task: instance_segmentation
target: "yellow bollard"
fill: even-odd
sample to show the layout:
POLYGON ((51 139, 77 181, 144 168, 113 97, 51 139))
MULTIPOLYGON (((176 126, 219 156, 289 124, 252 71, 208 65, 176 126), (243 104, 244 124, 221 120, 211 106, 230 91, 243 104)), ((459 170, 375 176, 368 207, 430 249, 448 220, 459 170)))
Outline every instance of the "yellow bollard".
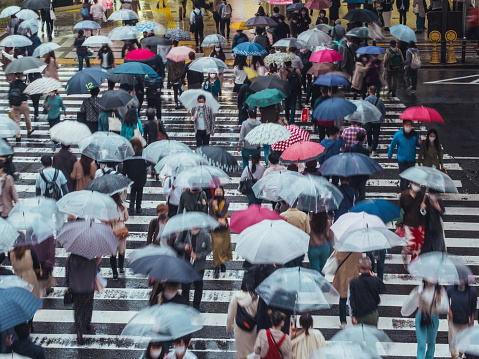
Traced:
POLYGON ((432 50, 430 63, 433 64, 441 64, 440 57, 437 45, 438 43, 441 39, 441 33, 438 31, 432 31, 429 35, 429 40, 432 42, 433 48, 432 50))
POLYGON ((457 37, 457 33, 452 30, 448 30, 445 35, 445 39, 449 42, 449 46, 447 52, 446 63, 450 64, 454 64, 457 63, 456 57, 455 55, 453 43, 456 39, 457 37))

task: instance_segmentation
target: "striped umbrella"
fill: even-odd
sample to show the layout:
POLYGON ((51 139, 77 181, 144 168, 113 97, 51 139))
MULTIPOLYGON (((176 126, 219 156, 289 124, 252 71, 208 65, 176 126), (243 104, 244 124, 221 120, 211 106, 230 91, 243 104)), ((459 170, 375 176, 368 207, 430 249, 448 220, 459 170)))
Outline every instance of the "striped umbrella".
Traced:
POLYGON ((24 91, 25 94, 30 95, 43 94, 51 92, 56 90, 60 90, 62 87, 61 83, 57 79, 47 77, 43 77, 33 81, 28 85, 24 91))
POLYGON ((275 64, 283 63, 287 61, 292 61, 296 59, 296 58, 293 54, 289 53, 275 53, 273 54, 267 55, 264 59, 265 64, 266 63, 277 63, 275 64))
POLYGON ((137 20, 138 16, 134 11, 126 9, 122 9, 114 12, 109 16, 108 20, 116 21, 120 21, 137 20))
MULTIPOLYGON (((60 48, 60 45, 57 44, 52 42, 46 42, 48 43, 44 43, 35 48, 35 49, 32 56, 35 57, 41 57, 46 54, 59 48, 60 48)), ((99 25, 97 23, 93 22, 94 23, 97 25, 99 25)))
POLYGON ((201 45, 203 47, 210 47, 227 45, 227 43, 226 39, 222 36, 218 34, 211 34, 207 36, 206 36, 203 41, 201 45))
POLYGON ((160 34, 164 34, 166 30, 164 26, 154 21, 147 21, 139 23, 134 27, 141 32, 149 32, 153 31, 158 33, 160 34))
POLYGON ((178 41, 187 41, 191 40, 191 38, 189 32, 183 30, 177 29, 169 29, 167 30, 166 31, 164 37, 172 39, 178 41))
POLYGON ((65 145, 76 145, 80 141, 90 136, 91 132, 88 126, 84 124, 77 121, 65 120, 50 129, 50 135, 52 140, 61 143, 65 145))
POLYGON ((267 54, 267 51, 260 45, 256 43, 253 43, 245 42, 240 44, 233 48, 233 52, 238 55, 249 56, 261 56, 267 54))
POLYGON ((281 151, 281 152, 285 150, 292 145, 299 142, 305 142, 310 141, 310 134, 307 130, 302 129, 295 125, 289 125, 284 127, 290 132, 290 136, 288 140, 283 141, 279 141, 271 145, 271 149, 274 151, 281 151))
POLYGON ((248 133, 244 140, 248 141, 251 144, 270 145, 276 142, 281 141, 287 140, 290 136, 290 132, 284 127, 280 125, 271 123, 265 123, 267 124, 262 124, 256 127, 248 133))
POLYGON ((32 319, 35 313, 40 307, 43 302, 27 290, 22 288, 15 287, 13 288, 0 289, 0 301, 2 304, 0 307, 0 333, 19 324, 24 323, 32 319))
POLYGON ((62 244, 66 251, 90 259, 113 254, 116 250, 119 244, 119 241, 117 237, 110 227, 101 223, 96 223, 89 221, 77 221, 66 224, 57 239, 62 244))
POLYGON ((81 21, 76 24, 73 29, 76 30, 82 29, 87 30, 100 29, 101 27, 99 24, 94 21, 88 20, 83 20, 85 21, 81 21))

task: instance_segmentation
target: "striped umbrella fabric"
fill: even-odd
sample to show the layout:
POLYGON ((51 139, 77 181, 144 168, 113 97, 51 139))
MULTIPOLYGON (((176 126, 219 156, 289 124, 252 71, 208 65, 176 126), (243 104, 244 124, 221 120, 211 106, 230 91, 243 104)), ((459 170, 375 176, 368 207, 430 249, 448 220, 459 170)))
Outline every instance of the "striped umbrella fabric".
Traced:
POLYGON ((42 304, 41 300, 27 290, 22 288, 14 287, 12 288, 0 289, 0 303, 3 303, 0 307, 0 333, 19 324, 27 322, 31 319, 42 304))
POLYGON ((0 252, 4 253, 10 251, 14 243, 18 237, 18 233, 14 226, 12 225, 4 219, 0 217, 0 252))
POLYGON ((233 52, 238 55, 249 56, 261 56, 267 54, 267 51, 260 45, 256 43, 253 43, 245 42, 240 44, 233 48, 233 52))
POLYGON ((147 21, 139 23, 134 27, 141 32, 149 32, 153 31, 158 33, 160 34, 164 34, 166 30, 164 26, 154 21, 147 21))
POLYGON ((271 145, 271 149, 274 151, 281 151, 281 152, 285 150, 292 145, 299 142, 305 142, 310 141, 310 134, 307 130, 302 129, 295 125, 289 125, 284 127, 290 132, 290 136, 288 140, 283 141, 279 141, 271 145))
POLYGON ((73 253, 86 258, 91 259, 107 255, 112 255, 116 250, 120 242, 115 234, 109 226, 101 223, 96 223, 89 221, 78 221, 66 224, 58 237, 58 241, 62 244, 66 251, 73 253))
MULTIPOLYGON (((40 57, 46 54, 59 48, 60 48, 60 45, 57 44, 52 42, 48 42, 40 45, 36 48, 35 49, 32 56, 35 57, 40 57)), ((94 24, 98 25, 98 24, 92 21, 94 24)))
POLYGON ((28 85, 24 91, 25 94, 30 95, 43 94, 62 89, 61 83, 57 79, 47 77, 43 77, 36 80, 32 82, 28 85))
POLYGON ((222 46, 227 45, 227 43, 226 39, 222 36, 218 34, 211 34, 207 36, 206 36, 203 41, 201 45, 203 46, 201 47, 207 47, 222 46))
POLYGON ((75 30, 79 30, 82 29, 87 30, 100 29, 101 27, 99 24, 94 21, 88 20, 83 20, 85 21, 81 21, 76 24, 73 29, 75 30))
POLYGON ((280 125, 271 123, 266 123, 258 126, 251 130, 245 138, 250 144, 269 145, 279 141, 283 141, 288 140, 290 136, 290 132, 284 127, 280 125))

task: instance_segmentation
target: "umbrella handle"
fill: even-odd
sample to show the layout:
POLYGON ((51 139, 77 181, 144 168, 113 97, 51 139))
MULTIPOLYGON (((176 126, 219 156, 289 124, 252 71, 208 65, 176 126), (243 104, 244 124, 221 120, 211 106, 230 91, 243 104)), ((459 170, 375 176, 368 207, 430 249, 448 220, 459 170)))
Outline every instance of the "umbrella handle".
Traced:
MULTIPOLYGON (((426 190, 425 194, 423 198, 422 204, 424 204, 427 196, 428 196, 428 194, 429 188, 426 188, 426 190)), ((428 213, 425 210, 421 209, 420 210, 421 215, 425 216, 428 213)))

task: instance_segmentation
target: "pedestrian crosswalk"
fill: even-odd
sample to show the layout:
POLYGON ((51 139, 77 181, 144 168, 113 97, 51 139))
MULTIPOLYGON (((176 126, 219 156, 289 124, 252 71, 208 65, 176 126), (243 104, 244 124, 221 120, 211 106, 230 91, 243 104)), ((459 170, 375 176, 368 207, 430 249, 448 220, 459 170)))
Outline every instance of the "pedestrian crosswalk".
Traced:
MULTIPOLYGON (((128 269, 117 280, 113 280, 108 259, 104 259, 101 264, 101 274, 109 281, 104 293, 95 295, 92 332, 85 336, 85 345, 78 347, 74 333, 72 309, 64 306, 62 301, 65 288, 65 275, 64 264, 67 254, 60 246, 56 251, 57 261, 54 272, 58 285, 52 294, 44 298, 44 307, 35 314, 33 339, 44 347, 48 358, 138 358, 146 345, 145 339, 119 336, 124 326, 135 313, 147 306, 149 293, 145 278, 134 274, 128 269)), ((242 259, 235 253, 232 262, 227 263, 227 271, 214 280, 212 269, 206 271, 202 307, 204 314, 204 328, 193 336, 193 351, 201 358, 234 358, 234 337, 225 331, 226 315, 229 301, 233 292, 239 289, 243 273, 242 259)), ((460 193, 444 195, 446 210, 444 226, 448 251, 462 256, 478 278, 479 274, 479 194, 466 192, 461 173, 462 169, 455 159, 444 153, 445 166, 460 193)), ((385 330, 394 342, 385 349, 391 357, 412 358, 416 356, 414 318, 403 318, 400 314, 400 308, 406 296, 421 281, 408 275, 403 266, 399 249, 392 249, 388 255, 385 268, 385 282, 389 291, 381 297, 379 328, 385 330)), ((387 112, 380 139, 377 160, 385 170, 367 182, 367 198, 397 199, 399 191, 398 170, 397 161, 387 160, 386 151, 393 135, 401 126, 399 116, 405 107, 398 98, 385 98, 387 112)), ((15 187, 20 197, 30 197, 35 195, 34 184, 36 174, 40 168, 41 154, 52 153, 46 119, 32 123, 35 131, 31 137, 26 137, 26 129, 22 126, 22 143, 11 142, 15 150, 14 164, 21 176, 15 187)), ((233 81, 231 72, 227 72, 224 77, 223 95, 220 99, 221 107, 217 119, 217 128, 210 144, 225 147, 240 161, 241 155, 236 151, 239 128, 237 117, 236 96, 232 93, 233 81)), ((131 235, 127 240, 127 255, 135 249, 145 245, 149 220, 154 219, 156 204, 165 200, 160 182, 149 179, 144 190, 142 215, 132 215, 127 223, 131 235)), ((175 110, 172 91, 164 90, 162 119, 171 139, 179 140, 194 148, 193 125, 184 109, 175 110)), ((327 339, 340 329, 337 304, 330 309, 313 313, 315 327, 321 330, 327 339)), ((231 202, 230 213, 247 208, 246 198, 237 191, 240 173, 232 174, 232 183, 225 186, 226 196, 231 202)), ((449 357, 447 342, 447 319, 441 317, 435 357, 444 358, 449 357)), ((67 119, 75 119, 83 99, 90 95, 65 96, 64 92, 60 91, 68 112, 67 119)), ((4 78, 0 78, 0 108, 8 112, 7 84, 4 78)), ((63 67, 59 69, 60 80, 63 84, 77 72, 76 68, 63 67)), ((239 236, 232 234, 233 250, 239 236)), ((421 133, 425 136, 425 127, 419 126, 421 133)), ((79 154, 78 148, 72 148, 72 153, 79 154)), ((317 141, 317 135, 313 134, 311 139, 317 141)), ((212 261, 211 254, 206 260, 212 261)), ((144 120, 144 109, 141 115, 144 120)))

